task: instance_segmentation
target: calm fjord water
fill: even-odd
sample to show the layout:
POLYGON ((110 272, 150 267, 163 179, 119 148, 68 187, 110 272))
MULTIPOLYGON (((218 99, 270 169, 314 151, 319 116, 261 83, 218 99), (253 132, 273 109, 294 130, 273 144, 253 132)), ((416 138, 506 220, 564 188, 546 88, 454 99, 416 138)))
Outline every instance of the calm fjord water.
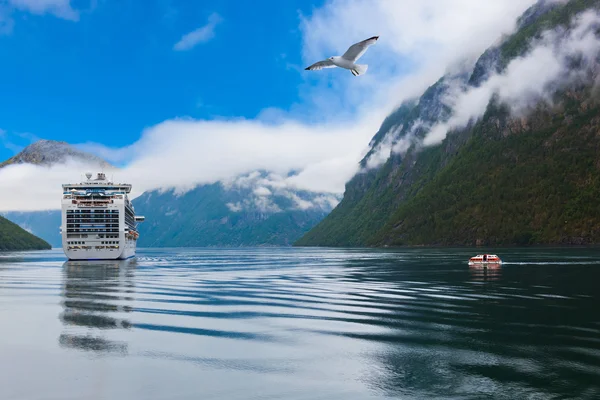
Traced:
POLYGON ((486 271, 467 267, 466 261, 472 250, 414 250, 242 249, 237 250, 164 249, 139 251, 138 258, 128 262, 66 262, 60 251, 0 255, 0 399, 293 399, 468 398, 535 399, 600 397, 600 251, 587 249, 553 250, 504 250, 499 254, 508 262, 500 269, 486 271))

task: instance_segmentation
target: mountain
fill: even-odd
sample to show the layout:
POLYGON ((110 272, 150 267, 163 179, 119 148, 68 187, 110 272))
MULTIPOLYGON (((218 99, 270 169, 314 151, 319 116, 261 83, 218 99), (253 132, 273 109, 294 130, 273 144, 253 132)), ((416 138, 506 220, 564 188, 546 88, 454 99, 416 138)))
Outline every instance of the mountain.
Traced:
MULTIPOLYGON (((181 194, 172 189, 165 191, 150 191, 133 200, 136 214, 146 216, 146 222, 139 225, 140 233, 139 246, 144 247, 267 246, 288 246, 300 238, 325 217, 339 200, 334 196, 297 191, 275 194, 269 197, 255 195, 253 188, 229 187, 221 183, 202 185, 188 192, 181 194)), ((57 210, 29 212, 8 212, 3 215, 25 229, 49 242, 54 247, 62 247, 60 231, 61 213, 57 210)))
MULTIPOLYGON (((202 185, 183 193, 174 190, 150 191, 133 200, 137 214, 146 216, 146 222, 140 224, 140 237, 139 246, 149 247, 230 246, 286 246, 292 244, 325 217, 339 201, 338 197, 328 194, 322 194, 282 187, 282 178, 265 172, 255 172, 224 182, 202 185)), ((18 163, 29 163, 50 166, 72 159, 101 167, 111 165, 98 157, 75 149, 66 143, 43 140, 30 145, 20 153, 0 165, 0 167, 18 163)), ((3 212, 3 216, 47 241, 54 247, 62 246, 60 233, 61 215, 59 210, 29 212, 3 212)), ((81 171, 75 171, 75 177, 81 171)))
POLYGON ((203 185, 184 193, 178 193, 174 190, 148 192, 133 201, 137 213, 146 216, 146 222, 140 225, 140 236, 139 245, 146 247, 198 247, 217 246, 221 247, 256 246, 288 246, 300 238, 328 214, 338 201, 337 197, 297 190, 283 189, 272 185, 267 187, 269 180, 265 173, 258 172, 235 179, 231 182, 203 185))
MULTIPOLYGON (((26 164, 31 164, 49 167, 69 161, 73 161, 89 165, 94 165, 101 169, 115 169, 112 165, 101 158, 94 155, 77 149, 65 142, 49 140, 39 140, 25 148, 19 153, 0 164, 0 169, 9 165, 26 164)), ((47 211, 25 212, 7 212, 1 213, 4 217, 47 242, 53 247, 62 247, 60 232, 61 216, 59 210, 49 210, 47 211)), ((57 187, 57 205, 60 204, 60 187, 57 187)), ((74 177, 78 176, 81 171, 74 171, 74 177)))
POLYGON ((574 17, 589 9, 599 9, 598 0, 573 0, 565 2, 540 1, 520 18, 517 31, 486 51, 467 73, 449 74, 430 87, 420 98, 404 104, 385 120, 371 142, 371 151, 361 163, 362 171, 347 184, 344 198, 328 217, 295 244, 305 246, 485 245, 546 244, 581 244, 600 243, 600 209, 596 206, 600 190, 600 104, 598 87, 600 59, 596 57, 589 68, 583 68, 583 56, 576 54, 571 58, 573 77, 566 86, 553 83, 546 98, 537 100, 519 113, 514 113, 509 104, 492 97, 483 116, 465 127, 452 129, 440 145, 424 146, 425 136, 438 126, 448 124, 454 112, 447 99, 458 90, 467 91, 484 87, 492 76, 506 73, 512 61, 519 60, 552 30, 559 41, 574 30, 574 17))
POLYGON ((12 251, 35 250, 44 250, 52 248, 47 242, 29 233, 13 223, 2 217, 0 217, 0 251, 12 251))
POLYGON ((19 212, 8 212, 0 213, 6 218, 32 234, 43 239, 47 242, 54 248, 60 248, 62 245, 62 241, 60 233, 61 218, 61 214, 59 210, 45 210, 47 211, 19 212))
POLYGON ((40 140, 28 146, 15 156, 1 163, 0 168, 14 164, 23 164, 23 163, 47 166, 64 163, 69 160, 76 161, 82 163, 97 165, 106 168, 113 168, 108 162, 92 154, 78 150, 65 142, 49 140, 40 140))

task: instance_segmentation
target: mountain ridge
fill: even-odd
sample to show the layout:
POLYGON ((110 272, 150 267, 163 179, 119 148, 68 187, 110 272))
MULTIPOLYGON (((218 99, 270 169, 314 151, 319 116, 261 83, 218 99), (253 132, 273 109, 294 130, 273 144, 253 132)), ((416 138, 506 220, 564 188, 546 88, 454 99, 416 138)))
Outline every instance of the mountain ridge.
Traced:
MULTIPOLYGON (((455 130, 439 145, 431 147, 420 147, 419 142, 411 139, 409 148, 403 153, 393 151, 383 165, 360 172, 347 184, 344 198, 332 213, 295 244, 303 246, 368 246, 504 244, 585 243, 600 242, 594 227, 579 220, 571 223, 572 230, 559 237, 544 230, 542 226, 533 224, 522 225, 513 220, 506 220, 503 227, 513 224, 510 232, 504 231, 500 235, 476 233, 479 225, 493 223, 494 210, 504 212, 506 204, 492 201, 473 187, 459 186, 458 178, 475 185, 478 172, 486 179, 482 182, 494 182, 495 173, 505 177, 522 170, 507 164, 500 172, 483 169, 464 149, 478 150, 482 154, 492 148, 497 152, 510 151, 518 155, 520 151, 538 151, 529 141, 539 139, 538 147, 545 143, 541 130, 549 134, 552 127, 540 124, 530 135, 523 133, 509 139, 517 142, 502 142, 505 137, 491 134, 493 126, 504 125, 514 128, 522 124, 532 124, 524 117, 512 117, 506 110, 491 101, 486 113, 479 121, 455 130), (467 214, 451 207, 461 197, 453 190, 453 185, 462 187, 466 199, 476 196, 480 204, 493 204, 494 208, 487 207, 484 213, 469 209, 467 214), (478 216, 475 226, 469 224, 464 215, 478 216)), ((490 76, 507 67, 509 61, 526 53, 534 39, 540 37, 545 30, 559 26, 568 27, 575 16, 588 9, 598 9, 599 1, 572 0, 563 4, 540 1, 526 12, 520 29, 483 53, 468 78, 457 83, 477 87, 490 76)), ((587 121, 582 109, 597 101, 597 93, 593 94, 593 84, 589 83, 577 88, 569 88, 563 93, 555 93, 556 108, 550 110, 541 103, 534 107, 530 114, 531 122, 543 117, 555 122, 555 131, 561 127, 557 121, 578 121, 578 125, 570 125, 574 132, 582 132, 595 126, 595 122, 587 121)), ((371 144, 372 149, 389 150, 410 136, 423 139, 423 129, 446 121, 445 114, 431 120, 421 118, 421 126, 413 127, 418 118, 411 117, 411 113, 423 114, 416 106, 409 105, 413 110, 401 112, 401 118, 394 121, 385 121, 388 127, 401 126, 400 134, 389 127, 387 135, 378 131, 371 144), (391 146, 382 146, 393 137, 391 146)), ((564 171, 579 168, 578 164, 571 166, 560 163, 559 154, 566 149, 552 148, 558 165, 562 165, 564 171)), ((528 192, 520 192, 511 201, 526 205, 528 192)), ((554 202, 552 206, 552 219, 562 218, 562 212, 554 202)), ((424 97, 433 93, 448 76, 444 77, 425 92, 424 97)), ((585 152, 586 162, 593 165, 596 161, 594 153, 585 152)), ((531 154, 542 165, 551 161, 537 153, 531 154)), ((539 186, 535 181, 521 181, 533 190, 539 186)), ((569 193, 561 192, 556 195, 563 201, 568 201, 569 193)), ((587 189, 576 188, 574 193, 578 196, 587 189)), ((600 219, 593 211, 590 215, 593 220, 600 219)), ((561 145, 575 144, 562 139, 561 145)), ((438 97, 443 104, 443 89, 438 97)), ((529 165, 536 172, 538 165, 529 165)), ((368 160, 363 160, 362 167, 368 164, 368 160)), ((420 98, 417 104, 424 104, 420 98)))

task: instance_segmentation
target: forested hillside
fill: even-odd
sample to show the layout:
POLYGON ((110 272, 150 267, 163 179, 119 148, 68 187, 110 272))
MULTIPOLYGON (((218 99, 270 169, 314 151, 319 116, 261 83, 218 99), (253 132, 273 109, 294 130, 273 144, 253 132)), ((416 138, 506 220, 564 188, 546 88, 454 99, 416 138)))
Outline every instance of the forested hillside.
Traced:
POLYGON ((493 97, 482 117, 463 128, 453 129, 440 145, 423 146, 423 139, 436 125, 447 123, 453 112, 446 99, 454 88, 477 89, 492 76, 504 73, 511 62, 526 54, 543 36, 553 31, 558 39, 567 36, 575 27, 576 18, 584 11, 598 8, 599 1, 573 0, 565 3, 540 1, 519 20, 519 29, 483 54, 469 73, 443 77, 416 101, 406 103, 385 121, 371 143, 371 153, 362 161, 363 170, 348 183, 343 200, 329 216, 300 240, 297 245, 340 246, 430 245, 517 244, 579 244, 600 243, 600 213, 597 205, 600 192, 600 97, 597 85, 600 68, 597 56, 591 65, 582 66, 582 56, 570 59, 579 79, 570 80, 567 86, 556 84, 545 98, 517 113, 507 104, 493 97), (383 165, 371 166, 374 154, 387 146, 391 148, 389 156, 383 165), (398 150, 402 145, 409 147, 406 151, 398 150))

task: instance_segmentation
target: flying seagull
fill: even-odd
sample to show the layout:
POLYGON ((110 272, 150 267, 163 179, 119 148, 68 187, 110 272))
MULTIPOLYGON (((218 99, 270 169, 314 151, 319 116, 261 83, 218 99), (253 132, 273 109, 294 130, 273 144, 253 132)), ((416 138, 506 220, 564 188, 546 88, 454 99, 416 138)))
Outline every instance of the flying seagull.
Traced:
POLYGON ((320 61, 306 68, 305 70, 320 70, 326 68, 331 68, 338 67, 350 70, 355 77, 366 73, 369 65, 363 65, 355 64, 356 61, 367 51, 368 47, 376 43, 380 36, 374 36, 370 38, 357 43, 353 45, 341 56, 334 56, 326 60, 320 61))

